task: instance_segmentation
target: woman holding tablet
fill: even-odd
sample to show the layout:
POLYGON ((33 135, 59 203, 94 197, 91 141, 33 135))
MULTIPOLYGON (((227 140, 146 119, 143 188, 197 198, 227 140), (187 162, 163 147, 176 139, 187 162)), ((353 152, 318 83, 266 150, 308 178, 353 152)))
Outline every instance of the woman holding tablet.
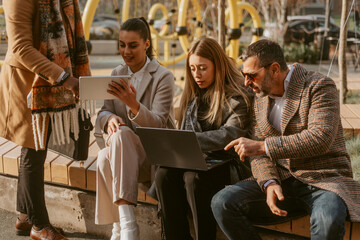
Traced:
POLYGON ((132 18, 122 24, 119 36, 119 49, 125 63, 113 69, 112 75, 131 75, 130 86, 123 80, 118 83, 113 82, 107 91, 118 98, 114 100, 105 100, 104 104, 98 115, 96 122, 96 127, 108 135, 105 143, 101 136, 98 142, 100 147, 105 147, 98 152, 97 165, 97 180, 95 224, 106 224, 113 223, 113 228, 111 240, 120 239, 132 240, 139 239, 139 231, 134 212, 134 207, 137 203, 138 183, 151 184, 151 165, 147 162, 145 153, 139 138, 136 134, 136 126, 163 128, 174 128, 172 103, 174 88, 174 78, 171 72, 160 65, 152 55, 151 39, 149 26, 144 18, 132 18))
MULTIPOLYGON (((244 79, 234 63, 225 53, 218 43, 210 38, 202 38, 193 44, 187 57, 185 86, 180 105, 180 116, 179 127, 182 129, 195 131, 202 151, 210 159, 234 159, 231 164, 239 164, 238 171, 243 170, 239 177, 247 177, 248 172, 246 167, 242 166, 235 152, 229 153, 223 150, 227 143, 239 137, 249 136, 252 95, 251 91, 244 88, 244 79)), ((196 239, 209 240, 216 240, 216 223, 211 210, 210 203, 213 195, 230 182, 230 171, 229 164, 224 164, 207 171, 194 171, 172 168, 159 168, 155 176, 155 182, 163 220, 166 239, 177 240, 186 240, 191 239, 187 217, 187 209, 189 204, 192 214, 196 239)))

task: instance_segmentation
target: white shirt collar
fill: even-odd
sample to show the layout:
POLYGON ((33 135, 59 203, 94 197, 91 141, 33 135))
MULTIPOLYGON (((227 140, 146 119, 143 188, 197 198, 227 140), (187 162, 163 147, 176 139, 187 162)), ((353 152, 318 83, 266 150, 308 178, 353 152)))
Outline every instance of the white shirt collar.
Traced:
POLYGON ((288 72, 284 81, 284 93, 282 97, 279 97, 270 95, 268 96, 274 99, 285 98, 286 96, 287 91, 290 81, 294 68, 294 65, 289 65, 290 71, 288 72))
POLYGON ((147 56, 146 58, 146 62, 142 68, 138 71, 135 73, 134 74, 128 65, 128 72, 130 76, 134 75, 138 75, 142 74, 145 70, 150 61, 150 60, 147 56))

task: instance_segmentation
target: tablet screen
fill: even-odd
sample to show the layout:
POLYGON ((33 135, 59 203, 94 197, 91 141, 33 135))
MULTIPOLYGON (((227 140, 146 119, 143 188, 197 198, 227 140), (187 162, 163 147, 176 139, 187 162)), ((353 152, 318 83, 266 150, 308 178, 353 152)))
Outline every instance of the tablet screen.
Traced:
POLYGON ((116 97, 108 93, 107 90, 109 88, 108 85, 113 81, 120 83, 120 79, 122 79, 129 84, 130 84, 130 78, 132 78, 128 75, 121 75, 117 76, 92 76, 80 77, 79 80, 79 99, 82 100, 98 100, 117 99, 116 97))

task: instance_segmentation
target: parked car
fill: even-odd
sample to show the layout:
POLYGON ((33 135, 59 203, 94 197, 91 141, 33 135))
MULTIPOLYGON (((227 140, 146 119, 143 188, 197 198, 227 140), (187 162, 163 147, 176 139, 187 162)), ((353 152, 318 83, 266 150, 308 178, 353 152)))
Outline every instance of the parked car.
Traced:
POLYGON ((119 33, 120 29, 120 25, 116 17, 115 16, 101 15, 96 15, 93 20, 92 25, 90 31, 90 39, 112 40, 117 40, 118 38, 119 33))
MULTIPOLYGON (((325 21, 326 16, 325 15, 317 14, 310 14, 308 15, 303 15, 287 16, 287 20, 288 22, 292 21, 303 20, 320 21, 326 22, 325 21)), ((335 24, 335 22, 333 18, 331 16, 330 18, 330 23, 335 24)))
MULTIPOLYGON (((314 41, 317 34, 323 35, 325 31, 325 15, 306 15, 304 16, 292 16, 288 17, 288 21, 286 27, 284 39, 285 44, 293 42, 300 42, 306 44, 308 44, 314 41)), ((331 17, 329 23, 328 35, 331 39, 331 43, 337 43, 340 33, 340 27, 335 24, 334 20, 331 17)), ((356 32, 348 29, 347 36, 349 38, 356 38, 360 39, 360 32, 356 32)))

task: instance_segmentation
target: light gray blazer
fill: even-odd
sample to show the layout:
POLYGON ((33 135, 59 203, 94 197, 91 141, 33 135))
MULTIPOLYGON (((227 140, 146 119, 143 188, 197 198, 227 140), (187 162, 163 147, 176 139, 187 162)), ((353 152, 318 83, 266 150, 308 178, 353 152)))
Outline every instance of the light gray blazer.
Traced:
MULTIPOLYGON (((126 106, 121 100, 105 100, 103 106, 99 112, 98 115, 95 126, 95 136, 100 148, 105 147, 101 130, 105 133, 108 118, 114 114, 121 117, 125 121, 126 125, 136 132, 136 126, 162 128, 175 128, 174 114, 173 109, 174 77, 172 73, 167 69, 159 64, 155 58, 153 58, 146 67, 143 78, 137 93, 136 97, 140 104, 139 112, 137 116, 132 116, 127 113, 126 106)), ((126 64, 121 64, 113 70, 111 75, 128 75, 128 68, 126 64)))

